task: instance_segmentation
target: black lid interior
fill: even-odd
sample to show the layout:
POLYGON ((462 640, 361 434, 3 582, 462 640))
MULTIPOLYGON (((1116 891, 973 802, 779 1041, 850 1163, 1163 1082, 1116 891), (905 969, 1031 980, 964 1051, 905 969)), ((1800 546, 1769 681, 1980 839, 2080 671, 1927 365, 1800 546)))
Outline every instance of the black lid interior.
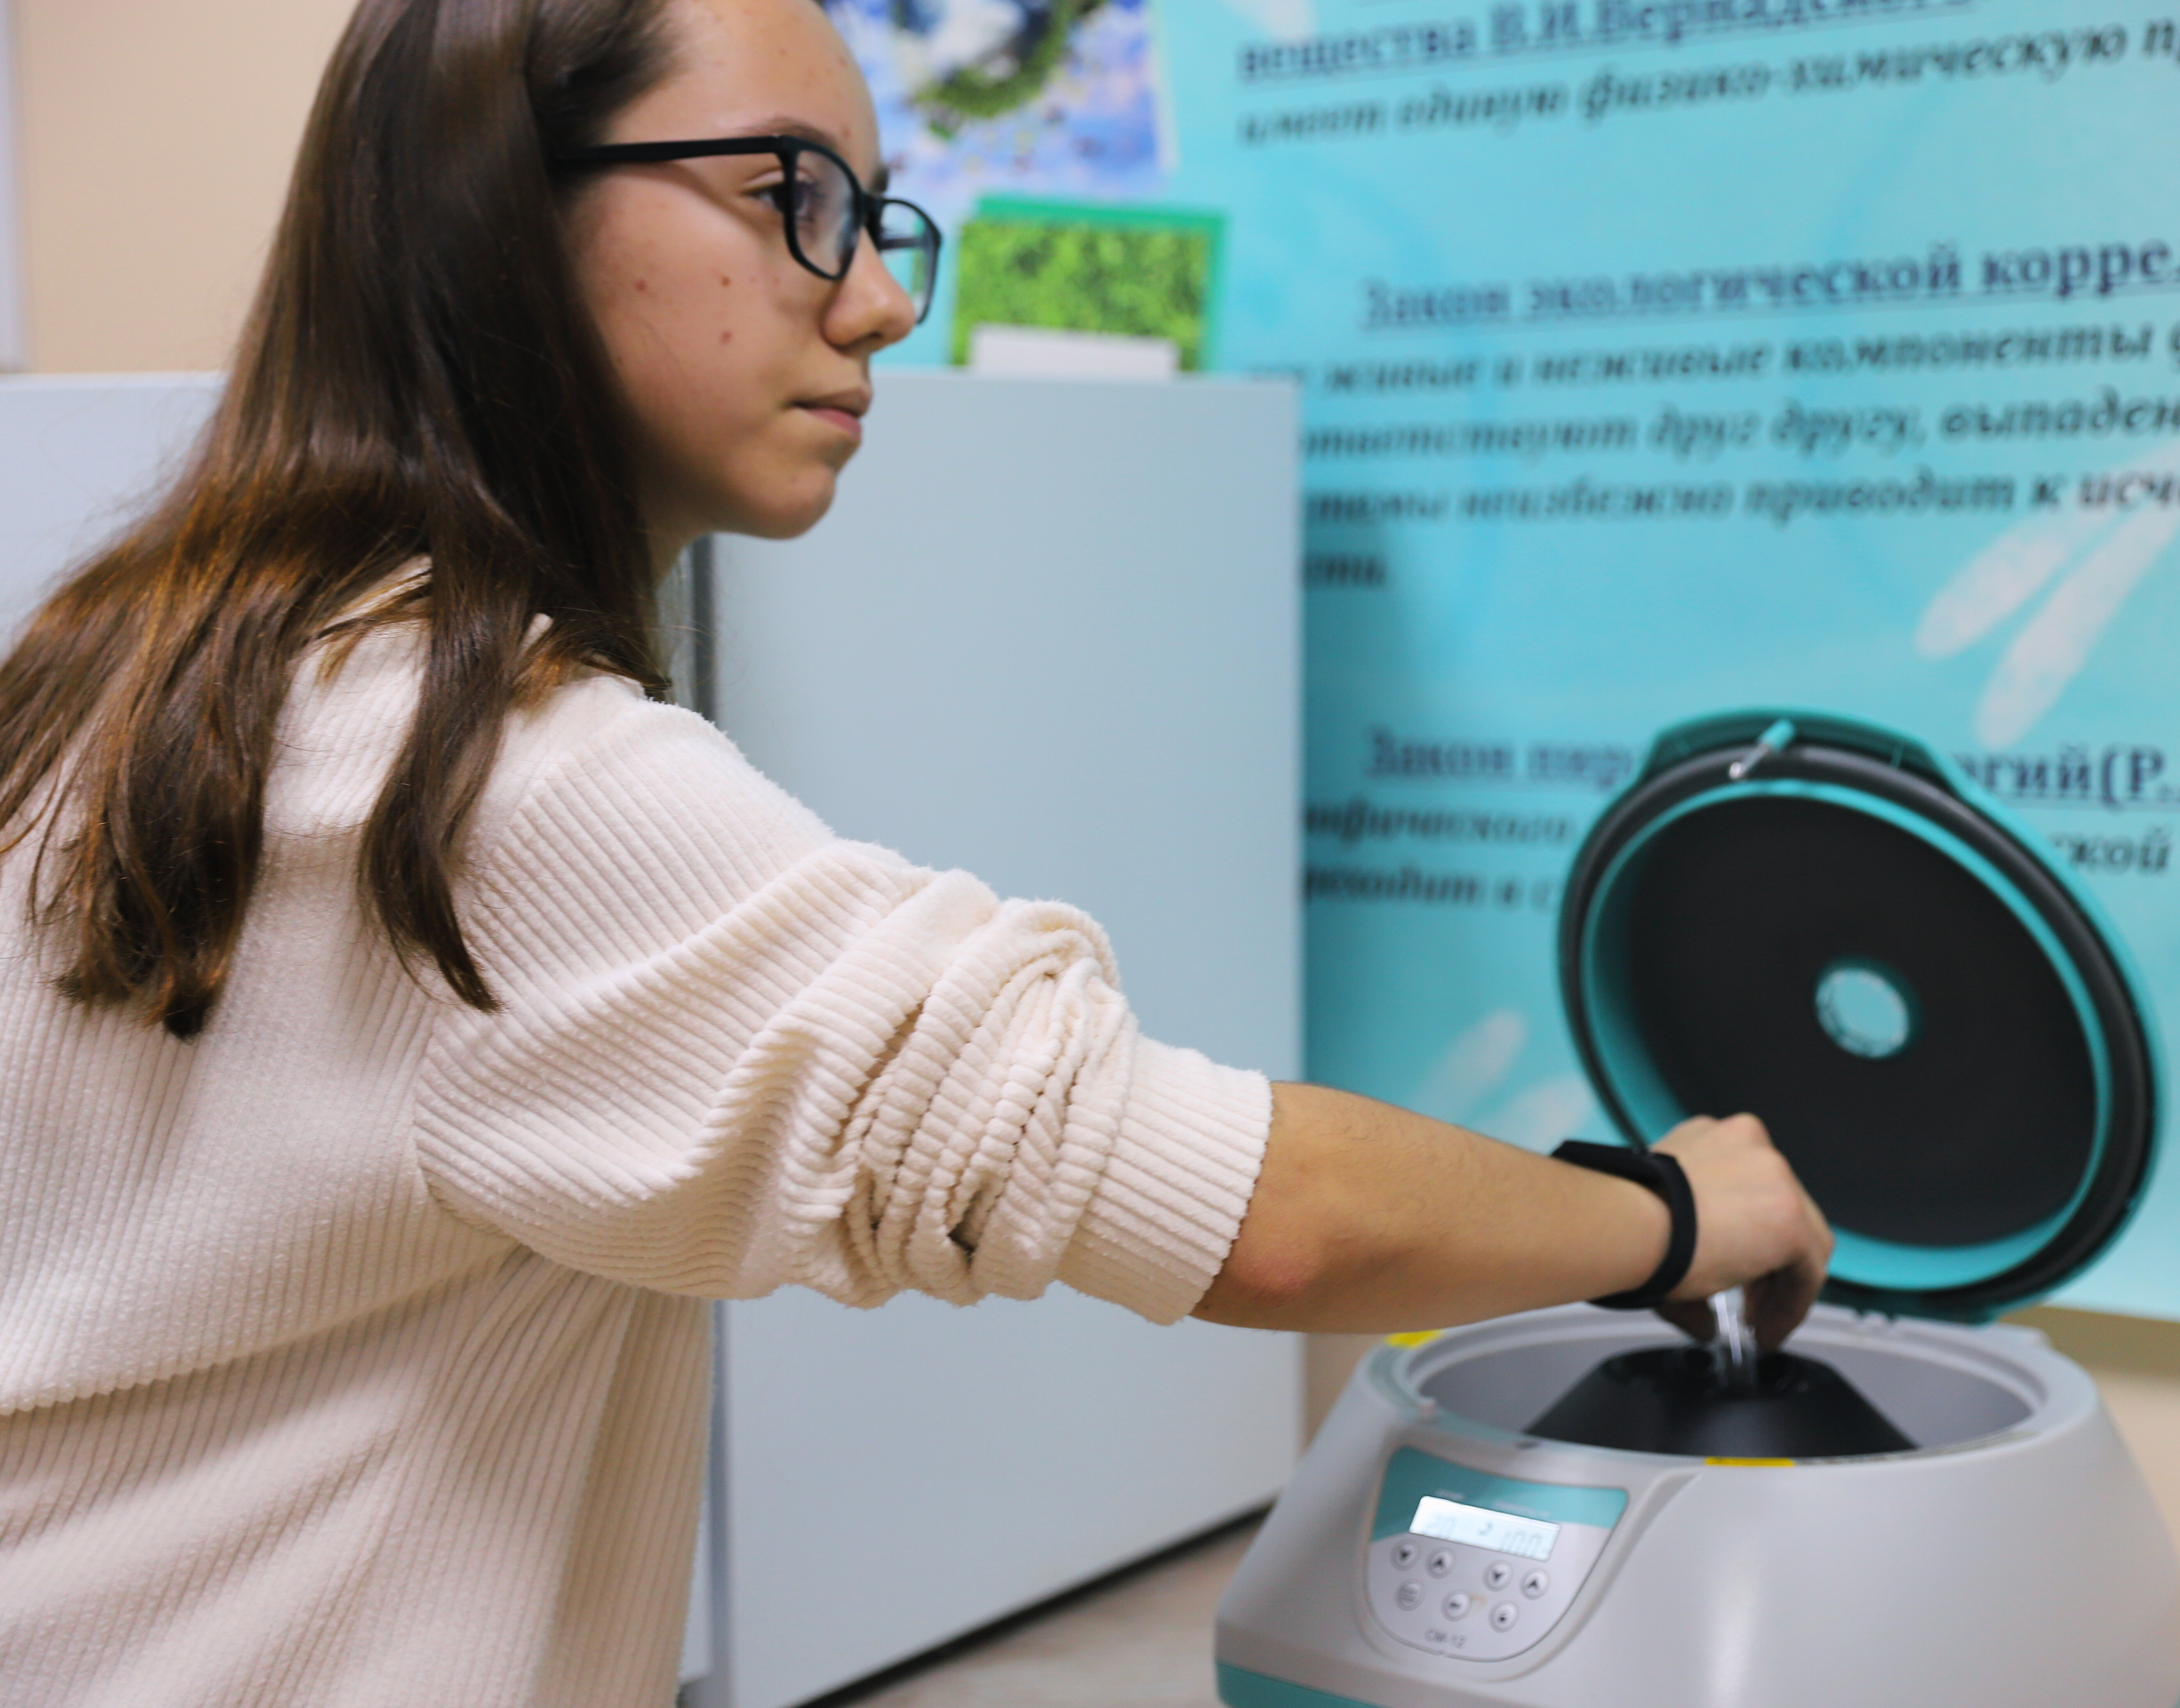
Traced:
POLYGON ((1604 816, 1577 857, 1561 918, 1561 983, 1576 1042, 1604 1105, 1626 1134, 1647 1143, 1687 1114, 1752 1111, 1763 1119, 1841 1235, 1830 1298, 1891 1313, 1978 1319, 2047 1292, 2098 1256, 2124 1222, 2145 1176, 2155 1123, 2150 1061, 2125 970, 2070 883, 1901 737, 1830 722, 1737 778, 1729 773, 1770 719, 1754 717, 1709 726, 1709 740, 1666 739, 1649 769, 1604 816))

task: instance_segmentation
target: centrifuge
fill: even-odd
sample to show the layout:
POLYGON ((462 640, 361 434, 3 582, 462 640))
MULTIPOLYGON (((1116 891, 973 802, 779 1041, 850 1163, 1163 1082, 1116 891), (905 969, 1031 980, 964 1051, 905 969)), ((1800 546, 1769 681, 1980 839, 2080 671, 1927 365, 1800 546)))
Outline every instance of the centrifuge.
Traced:
POLYGON ((1708 1432, 1739 1400, 1700 1383, 1661 1424, 1641 1372, 1709 1364, 1654 1319, 1573 1305, 1381 1347, 1362 1364, 1248 1553, 1218 1615, 1219 1692, 1235 1708, 2157 1708, 2180 1702, 2180 1565, 2145 1485, 2086 1375, 2030 1331, 1990 1320, 2062 1285, 2115 1240, 2142 1193, 2155 1149, 2156 1083, 2139 986, 2096 911, 2030 837, 1941 758, 1908 737, 1836 716, 1761 712, 1715 718, 1668 730, 1577 854, 1561 913, 1559 974, 1570 1029, 1599 1103, 1629 1143, 1648 1144, 1691 1112, 1759 1113, 1832 1220, 1839 1240, 1826 1298, 1775 1365, 1764 1397, 1819 1426, 1783 1451, 1722 1451, 1708 1432), (1828 1407, 1852 1402, 1863 1432, 1826 1436, 1828 1407))

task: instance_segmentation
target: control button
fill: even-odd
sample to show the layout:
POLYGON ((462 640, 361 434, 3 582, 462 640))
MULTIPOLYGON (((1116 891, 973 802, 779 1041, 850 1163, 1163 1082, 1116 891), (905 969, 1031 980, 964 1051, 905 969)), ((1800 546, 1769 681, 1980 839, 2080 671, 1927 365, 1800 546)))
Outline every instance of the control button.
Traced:
POLYGON ((1456 1557, 1451 1551, 1441 1549, 1433 1553, 1427 1562, 1427 1568, 1431 1575, 1438 1577, 1447 1575, 1453 1568, 1456 1563, 1456 1557))
POLYGON ((1412 1542, 1404 1541, 1396 1545, 1391 1555, 1392 1562, 1396 1569, 1404 1571, 1412 1567, 1421 1553, 1418 1545, 1412 1542))
POLYGON ((1517 1621, 1520 1610, 1517 1605, 1510 1602, 1501 1604, 1493 1609, 1489 1617, 1489 1623, 1495 1630, 1502 1633, 1511 1629, 1517 1621))
POLYGON ((1550 1588, 1550 1576, 1543 1570, 1533 1570, 1522 1578, 1520 1587, 1522 1595, 1533 1600, 1543 1596, 1550 1588))
POLYGON ((1449 1621, 1457 1622, 1465 1617, 1476 1606, 1477 1598, 1468 1592, 1462 1591, 1448 1595, 1442 1605, 1444 1615, 1449 1621))
POLYGON ((1495 1591, 1505 1589, 1512 1580, 1514 1573, 1512 1566, 1502 1560, 1489 1565, 1484 1575, 1484 1582, 1487 1589, 1495 1591))
POLYGON ((1395 1597, 1397 1606, 1403 1611, 1413 1611, 1422 1604, 1424 1592, 1423 1587, 1418 1582, 1410 1581, 1400 1585, 1395 1597))

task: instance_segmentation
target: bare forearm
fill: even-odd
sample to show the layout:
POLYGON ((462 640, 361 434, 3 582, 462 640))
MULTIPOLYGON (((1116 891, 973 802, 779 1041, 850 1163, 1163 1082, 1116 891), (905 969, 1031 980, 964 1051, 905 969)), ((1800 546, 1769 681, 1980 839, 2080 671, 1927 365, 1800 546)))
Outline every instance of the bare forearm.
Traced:
POLYGON ((1640 1185, 1566 1165, 1373 1100, 1312 1085, 1277 1086, 1273 1133, 1259 1186, 1228 1263, 1195 1314, 1213 1321, 1268 1328, 1375 1332, 1445 1326, 1639 1287, 1661 1259, 1670 1230, 1665 1206, 1640 1185))

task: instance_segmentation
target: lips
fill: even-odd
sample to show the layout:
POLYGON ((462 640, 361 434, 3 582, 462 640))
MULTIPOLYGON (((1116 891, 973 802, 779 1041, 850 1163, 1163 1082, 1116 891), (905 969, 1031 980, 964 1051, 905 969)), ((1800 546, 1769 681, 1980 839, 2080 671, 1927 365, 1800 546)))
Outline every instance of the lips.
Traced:
POLYGON ((867 389, 857 388, 802 400, 798 406, 858 442, 862 435, 862 419, 871 404, 871 394, 867 389))
POLYGON ((806 404, 800 406, 809 414, 854 439, 860 441, 862 435, 862 425, 858 414, 835 405, 819 404, 806 404))

